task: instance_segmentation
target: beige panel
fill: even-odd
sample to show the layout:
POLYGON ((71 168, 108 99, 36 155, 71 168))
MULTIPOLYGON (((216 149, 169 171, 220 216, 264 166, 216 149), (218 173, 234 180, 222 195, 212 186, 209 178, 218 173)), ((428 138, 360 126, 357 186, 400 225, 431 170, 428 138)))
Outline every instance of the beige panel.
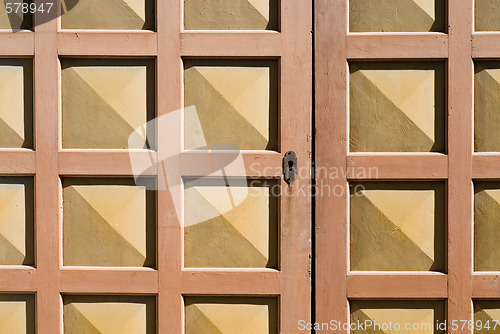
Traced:
POLYGON ((278 0, 215 0, 211 1, 201 0, 184 0, 184 21, 185 29, 190 30, 278 30, 278 0))
POLYGON ((33 148, 33 142, 32 107, 33 101, 33 84, 32 80, 33 76, 31 59, 0 59, 0 148, 33 148))
POLYGON ((64 220, 63 233, 64 239, 63 244, 64 264, 71 266, 155 266, 155 250, 154 193, 146 190, 144 186, 135 186, 133 180, 123 179, 64 179, 63 184, 63 200, 64 220))
POLYGON ((19 29, 27 30, 32 28, 32 16, 30 13, 24 14, 22 12, 22 8, 18 11, 16 11, 17 7, 17 4, 27 3, 31 3, 31 0, 12 0, 8 1, 4 1, 0 2, 0 29, 18 30, 19 29), (11 3, 13 9, 12 13, 7 13, 6 7, 6 3, 11 3))
POLYGON ((187 180, 184 197, 185 204, 184 227, 185 267, 266 267, 277 268, 278 238, 278 198, 274 195, 276 183, 253 180, 248 188, 245 180, 234 186, 228 187, 223 185, 224 180, 187 180))
POLYGON ((35 334, 35 297, 32 295, 0 295, 0 333, 17 334, 35 334))
POLYGON ((500 62, 477 62, 475 65, 475 105, 474 119, 475 135, 474 147, 476 152, 500 151, 500 115, 498 112, 500 105, 500 62))
POLYGON ((500 324, 498 324, 500 317, 500 301, 496 300, 479 300, 474 302, 474 320, 476 325, 480 325, 475 329, 474 333, 483 334, 496 334, 500 333, 500 324))
POLYGON ((34 184, 32 178, 12 177, 2 177, 0 180, 0 265, 34 265, 34 233, 33 229, 34 219, 34 184))
POLYGON ((355 152, 444 152, 445 148, 444 124, 445 120, 444 103, 444 64, 439 62, 418 63, 414 62, 379 62, 375 63, 351 63, 350 68, 350 151, 355 152))
POLYGON ((475 0, 475 31, 500 31, 500 0, 475 0))
POLYGON ((108 0, 104 1, 100 0, 62 0, 62 13, 61 24, 63 29, 108 29, 112 30, 116 29, 123 30, 153 30, 155 26, 155 4, 154 0, 108 0))
POLYGON ((351 270, 414 271, 444 271, 444 264, 445 205, 444 184, 436 183, 368 182, 351 184, 350 215, 350 227, 351 270))
POLYGON ((415 334, 413 333, 425 334, 444 333, 444 331, 439 330, 436 325, 437 321, 442 322, 445 320, 444 315, 444 302, 440 301, 422 301, 418 300, 412 301, 382 301, 351 301, 351 323, 360 323, 364 324, 367 321, 373 324, 363 330, 358 329, 351 331, 352 333, 375 334, 415 334), (408 325, 413 326, 419 326, 409 330, 404 327, 408 325), (400 330, 396 329, 399 324, 400 330), (389 327, 391 323, 393 327, 389 327))
POLYGON ((445 32, 446 6, 446 0, 350 0, 349 25, 351 32, 445 32))
POLYGON ((278 334, 278 306, 276 298, 233 297, 185 297, 185 328, 186 334, 278 334))
POLYGON ((500 222, 500 182, 477 182, 475 186, 474 207, 475 205, 474 222, 474 266, 476 271, 500 271, 500 230, 499 226, 500 222))
POLYGON ((98 148, 102 149, 123 148, 142 148, 155 145, 146 141, 146 128, 138 135, 133 145, 129 147, 129 136, 138 128, 154 117, 154 96, 155 66, 153 60, 88 60, 62 59, 62 90, 63 112, 62 118, 63 134, 62 148, 98 148))
POLYGON ((277 63, 273 61, 251 61, 247 60, 233 61, 185 61, 185 106, 196 106, 197 114, 185 116, 185 149, 195 149, 220 143, 226 143, 236 145, 241 149, 250 150, 276 150, 278 146, 278 114, 277 63), (203 132, 200 139, 200 125, 203 132))
POLYGON ((155 317, 156 313, 156 301, 154 297, 116 296, 64 296, 64 334, 79 334, 83 333, 96 334, 152 334, 156 333, 155 317))

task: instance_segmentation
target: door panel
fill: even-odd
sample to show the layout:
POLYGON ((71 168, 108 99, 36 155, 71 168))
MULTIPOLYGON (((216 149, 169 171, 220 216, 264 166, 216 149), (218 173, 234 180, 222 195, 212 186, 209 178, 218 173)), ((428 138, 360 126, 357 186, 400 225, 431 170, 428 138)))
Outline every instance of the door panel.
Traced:
MULTIPOLYGON (((496 99, 495 63, 481 61, 485 58, 496 59, 500 54, 493 46, 499 41, 497 34, 483 34, 475 31, 495 31, 494 17, 500 1, 367 1, 357 0, 321 1, 315 3, 316 125, 317 132, 315 161, 318 193, 316 200, 316 321, 320 323, 334 320, 351 325, 360 319, 381 323, 429 323, 432 327, 418 332, 470 333, 488 331, 483 327, 487 318, 492 319, 500 304, 497 284, 493 283, 495 267, 494 225, 497 169, 493 167, 498 158, 493 111, 496 99), (473 319, 483 322, 474 329, 473 319), (468 325, 455 327, 454 322, 468 325)), ((336 332, 348 333, 348 325, 336 332)), ((357 329, 350 332, 371 332, 357 329)))
POLYGON ((160 0, 155 1, 60 1, 53 6, 64 14, 57 18, 37 10, 46 2, 38 0, 36 14, 23 16, 0 15, 0 40, 0 208, 0 220, 7 222, 0 230, 0 292, 5 293, 0 307, 17 318, 10 324, 2 321, 2 331, 16 333, 116 333, 121 330, 136 333, 294 333, 299 320, 311 320, 311 212, 310 177, 312 152, 312 1, 259 0, 231 1, 160 0), (291 149, 297 154, 297 179, 288 184, 283 180, 282 156, 291 149))

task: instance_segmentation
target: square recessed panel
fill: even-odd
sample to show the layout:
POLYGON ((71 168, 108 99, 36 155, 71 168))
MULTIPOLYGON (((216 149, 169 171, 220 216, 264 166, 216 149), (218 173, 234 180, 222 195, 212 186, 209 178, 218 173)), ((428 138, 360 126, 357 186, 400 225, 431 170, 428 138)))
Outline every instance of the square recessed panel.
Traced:
POLYGON ((446 331, 438 329, 437 323, 443 323, 445 320, 445 306, 443 301, 405 300, 395 301, 397 300, 374 300, 368 301, 359 300, 350 302, 351 320, 351 324, 372 324, 364 328, 357 328, 350 332, 355 334, 370 333, 406 333, 432 334, 443 333, 446 331), (405 328, 409 325, 410 329, 405 328))
POLYGON ((444 32, 446 24, 446 0, 350 0, 349 20, 350 32, 444 32))
POLYGON ((219 144, 230 144, 244 150, 276 150, 278 146, 278 92, 277 83, 278 69, 276 61, 256 60, 186 60, 184 76, 185 106, 196 106, 196 113, 186 113, 185 118, 185 149, 196 149, 209 147, 213 149, 219 144))
POLYGON ((475 86, 474 90, 475 94, 474 120, 475 134, 474 148, 476 152, 500 152, 500 114, 498 111, 500 107, 500 62, 477 62, 475 65, 475 86))
POLYGON ((62 11, 61 23, 62 29, 96 29, 119 30, 154 30, 155 26, 155 0, 108 0, 104 1, 100 0, 62 0, 62 11))
POLYGON ((0 265, 34 265, 34 185, 33 178, 23 177, 0 177, 0 265))
POLYGON ((27 30, 32 28, 32 15, 29 13, 22 13, 22 3, 30 4, 32 0, 11 0, 9 1, 4 1, 0 2, 0 29, 17 30, 27 30), (11 13, 7 13, 7 8, 12 9, 11 13), (7 7, 7 3, 11 4, 7 7))
POLYGON ((475 31, 500 31, 500 0, 475 0, 475 31))
POLYGON ((62 59, 62 148, 135 149, 154 147, 154 141, 147 137, 146 123, 154 117, 155 111, 155 67, 154 60, 120 60, 116 59, 100 60, 62 59), (129 141, 131 134, 133 139, 129 141))
POLYGON ((475 182, 474 211, 474 266, 476 271, 500 271, 500 182, 475 182))
POLYGON ((225 334, 278 334, 278 300, 275 298, 241 297, 185 297, 185 334, 206 334, 210 333, 225 334))
POLYGON ((500 300, 475 300, 474 303, 474 315, 475 329, 474 333, 483 334, 496 334, 500 333, 500 324, 498 324, 500 317, 500 300))
POLYGON ((351 271, 443 271, 445 266, 444 254, 445 248, 445 188, 443 183, 417 182, 367 182, 365 183, 351 183, 350 210, 350 255, 351 271))
POLYGON ((362 62, 350 64, 350 151, 355 152, 445 152, 445 104, 444 97, 445 91, 444 64, 439 62, 362 62))
POLYGON ((225 267, 230 268, 245 267, 276 268, 278 264, 278 199, 275 195, 277 182, 255 180, 195 179, 186 179, 184 197, 184 259, 186 267, 225 267), (230 182, 228 187, 225 182, 230 182))
POLYGON ((119 266, 130 267, 155 266, 155 196, 153 191, 146 190, 146 186, 136 186, 133 180, 125 179, 77 179, 69 178, 63 180, 63 244, 64 266, 119 266))
POLYGON ((32 106, 33 102, 33 84, 32 59, 0 59, 0 148, 33 148, 32 106))
POLYGON ((147 296, 64 296, 63 301, 64 305, 63 310, 64 334, 79 334, 86 333, 115 334, 119 333, 142 334, 156 334, 156 298, 147 296))
POLYGON ((184 25, 186 30, 278 30, 278 0, 218 0, 214 1, 198 0, 184 0, 184 25))
POLYGON ((2 294, 0 297, 0 333, 17 334, 35 334, 35 295, 6 295, 2 294))

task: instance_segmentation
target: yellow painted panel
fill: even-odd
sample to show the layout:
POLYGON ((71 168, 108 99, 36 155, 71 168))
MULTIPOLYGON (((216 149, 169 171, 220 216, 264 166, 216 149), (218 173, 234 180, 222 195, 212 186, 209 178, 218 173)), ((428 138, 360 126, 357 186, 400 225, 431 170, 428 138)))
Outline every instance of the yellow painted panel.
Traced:
POLYGON ((0 177, 0 265, 34 265, 34 183, 32 178, 16 177, 0 177))
POLYGON ((146 190, 144 186, 136 186, 132 180, 126 179, 99 180, 95 179, 63 179, 63 238, 64 265, 73 266, 131 266, 138 267, 155 265, 155 222, 154 193, 146 190))
POLYGON ((236 297, 185 297, 185 328, 186 334, 264 334, 278 334, 278 304, 276 298, 236 297))
POLYGON ((33 148, 33 142, 32 108, 33 103, 33 84, 32 59, 0 59, 0 148, 33 148))
POLYGON ((190 30, 278 30, 278 0, 215 0, 211 1, 201 0, 184 0, 184 21, 185 29, 190 30))
POLYGON ((351 184, 350 209, 350 248, 351 270, 368 271, 378 270, 385 271, 443 271, 445 266, 444 252, 445 248, 445 192, 444 184, 425 182, 406 183, 402 182, 368 182, 351 184))
POLYGON ((243 180, 237 185, 228 187, 224 185, 224 180, 188 180, 185 185, 184 204, 185 211, 184 218, 184 225, 185 267, 261 267, 276 268, 278 264, 277 258, 278 248, 278 198, 274 195, 277 188, 271 188, 277 183, 251 180, 251 186, 247 186, 247 181, 243 180))
POLYGON ((237 145, 240 149, 249 150, 276 150, 278 146, 278 99, 277 76, 277 63, 273 61, 247 60, 215 61, 194 60, 185 62, 184 82, 185 86, 185 106, 195 106, 198 113, 185 116, 185 149, 196 149, 208 146, 214 148, 214 144, 223 143, 237 145), (200 139, 199 133, 204 137, 200 139))
POLYGON ((474 117, 475 137, 474 146, 476 152, 496 152, 500 151, 500 115, 498 111, 500 106, 500 62, 477 62, 475 65, 475 108, 474 117))
POLYGON ((500 0, 475 0, 475 31, 500 31, 500 0))
POLYGON ((350 151, 355 152, 444 152, 445 148, 445 103, 444 64, 439 62, 429 62, 425 63, 415 62, 377 62, 375 63, 351 63, 350 68, 350 151))
POLYGON ((446 20, 446 0, 350 0, 349 17, 350 32, 445 32, 446 20))
POLYGON ((405 301, 381 300, 379 301, 351 301, 350 305, 351 315, 351 324, 364 324, 368 323, 371 325, 364 328, 357 328, 350 332, 356 334, 383 334, 412 334, 416 333, 423 334, 430 334, 445 333, 436 326, 437 321, 444 322, 444 318, 445 310, 443 301, 425 301, 421 300, 405 301), (410 329, 405 328, 409 325, 410 329))
POLYGON ((34 295, 0 295, 0 333, 17 334, 35 334, 35 299, 34 295))
POLYGON ((104 1, 100 0, 62 0, 62 13, 61 24, 63 29, 93 29, 126 30, 154 30, 155 24, 155 0, 108 0, 104 1))
POLYGON ((136 140, 133 147, 129 147, 129 137, 132 133, 154 117, 155 111, 155 66, 153 60, 93 60, 63 59, 62 64, 62 91, 63 113, 62 117, 63 137, 62 144, 64 148, 132 149, 154 147, 154 142, 149 143, 146 137, 147 132, 144 127, 143 136, 136 140))
POLYGON ((17 4, 27 3, 27 4, 31 3, 31 0, 13 0, 9 1, 4 1, 0 2, 0 29, 17 30, 25 30, 32 29, 32 16, 30 13, 22 14, 22 6, 20 10, 17 10, 17 4), (11 13, 7 13, 6 3, 13 3, 13 9, 11 13))
POLYGON ((478 325, 473 333, 482 334, 496 334, 500 333, 500 325, 497 324, 500 319, 500 302, 497 300, 475 300, 474 303, 474 317, 475 325, 478 325))
POLYGON ((474 207, 475 205, 474 224, 474 253, 475 257, 474 262, 476 271, 500 271, 500 208, 500 182, 476 182, 475 186, 474 207))
POLYGON ((156 301, 154 297, 122 296, 65 296, 63 309, 64 313, 63 317, 65 334, 79 334, 83 333, 96 334, 152 334, 156 333, 156 301))

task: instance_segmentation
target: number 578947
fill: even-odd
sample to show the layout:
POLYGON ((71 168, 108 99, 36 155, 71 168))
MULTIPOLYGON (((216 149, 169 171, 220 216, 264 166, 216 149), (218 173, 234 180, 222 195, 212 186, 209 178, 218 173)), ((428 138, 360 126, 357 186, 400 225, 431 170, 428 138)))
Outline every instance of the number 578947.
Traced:
POLYGON ((54 3, 41 3, 38 7, 36 3, 7 2, 5 2, 6 13, 8 14, 13 13, 32 13, 39 12, 43 13, 47 12, 48 14, 52 10, 53 4, 54 3))

